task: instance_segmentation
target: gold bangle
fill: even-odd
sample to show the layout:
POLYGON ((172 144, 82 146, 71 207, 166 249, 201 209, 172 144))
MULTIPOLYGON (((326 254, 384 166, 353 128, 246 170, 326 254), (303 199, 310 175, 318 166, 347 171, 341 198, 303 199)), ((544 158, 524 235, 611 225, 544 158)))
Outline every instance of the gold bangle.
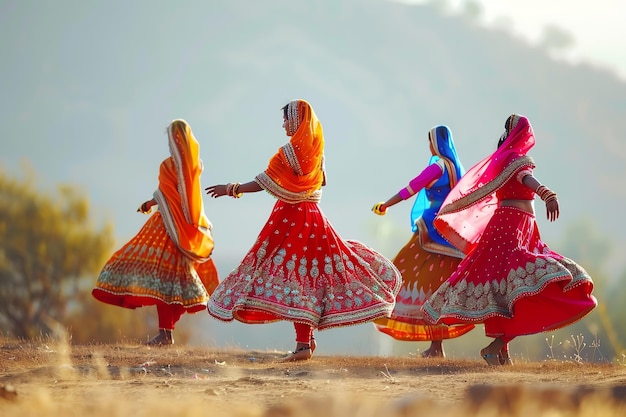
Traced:
POLYGON ((553 193, 549 195, 544 201, 546 204, 552 201, 556 201, 557 199, 557 194, 555 193, 553 193))
POLYGON ((380 202, 380 203, 375 204, 372 210, 374 213, 380 216, 382 216, 386 214, 386 209, 382 210, 381 209, 381 208, 384 204, 384 202, 380 202))
POLYGON ((544 185, 540 185, 535 191, 539 198, 545 202, 550 201, 556 198, 556 193, 551 190, 545 186, 544 185))
POLYGON ((549 191, 544 185, 540 185, 536 190, 536 194, 540 197, 540 199, 544 200, 545 196, 545 193, 549 191))
POLYGON ((239 193, 238 191, 239 187, 241 184, 237 182, 237 183, 234 184, 232 188, 232 195, 234 198, 238 198, 242 197, 243 193, 239 193))

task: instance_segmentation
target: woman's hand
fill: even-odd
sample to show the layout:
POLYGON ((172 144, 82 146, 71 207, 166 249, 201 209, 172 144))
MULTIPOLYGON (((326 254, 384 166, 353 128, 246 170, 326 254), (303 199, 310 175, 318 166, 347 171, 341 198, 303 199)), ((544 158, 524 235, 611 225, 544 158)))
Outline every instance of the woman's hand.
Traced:
POLYGON ((149 214, 151 211, 153 204, 153 200, 148 200, 141 204, 137 210, 137 212, 139 212, 143 214, 149 214))
POLYGON ((381 202, 376 204, 372 207, 372 211, 376 214, 382 216, 386 214, 387 207, 385 206, 385 202, 381 202))
POLYGON ((215 185, 205 188, 206 193, 212 197, 215 198, 220 197, 226 195, 226 185, 220 184, 219 185, 215 185))
POLYGON ((547 219, 552 222, 558 219, 560 212, 558 200, 555 198, 547 201, 546 204, 547 219))

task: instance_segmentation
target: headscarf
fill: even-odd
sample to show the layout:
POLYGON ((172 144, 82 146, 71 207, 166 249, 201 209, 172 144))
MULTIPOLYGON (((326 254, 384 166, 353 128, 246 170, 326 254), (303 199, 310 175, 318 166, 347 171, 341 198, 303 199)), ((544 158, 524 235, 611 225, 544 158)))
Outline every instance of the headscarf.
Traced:
POLYGON ((525 116, 513 114, 505 121, 505 131, 501 139, 504 138, 497 150, 470 168, 448 195, 434 221, 434 225, 441 234, 451 243, 466 254, 474 248, 498 205, 496 191, 510 179, 523 166, 534 168, 534 161, 525 154, 535 145, 535 137, 529 121, 525 116))
POLYGON ((306 201, 319 201, 321 197, 321 188, 324 176, 323 160, 324 156, 324 140, 322 126, 310 104, 304 100, 298 99, 290 102, 287 106, 287 118, 286 125, 288 133, 291 137, 289 142, 280 148, 271 158, 265 171, 255 177, 255 181, 264 189, 279 199, 291 203, 306 201))
POLYGON ((200 177, 203 170, 203 163, 199 156, 199 143, 195 138, 189 125, 184 120, 176 119, 167 128, 170 156, 160 164, 158 189, 154 193, 154 197, 158 204, 168 234, 182 252, 193 261, 202 262, 208 260, 214 247, 211 231, 212 225, 204 212, 200 177))
MULTIPOLYGON (((432 207, 432 196, 429 196, 427 188, 441 184, 441 186, 448 187, 447 191, 453 188, 464 173, 464 169, 457 154, 452 134, 448 126, 442 125, 433 127, 429 132, 428 137, 429 141, 433 148, 434 152, 429 161, 428 165, 434 164, 441 159, 445 167, 442 177, 426 188, 423 188, 419 191, 411 211, 411 223, 413 232, 417 231, 416 220, 420 218, 426 209, 432 207)), ((437 243, 446 243, 442 241, 437 243)))

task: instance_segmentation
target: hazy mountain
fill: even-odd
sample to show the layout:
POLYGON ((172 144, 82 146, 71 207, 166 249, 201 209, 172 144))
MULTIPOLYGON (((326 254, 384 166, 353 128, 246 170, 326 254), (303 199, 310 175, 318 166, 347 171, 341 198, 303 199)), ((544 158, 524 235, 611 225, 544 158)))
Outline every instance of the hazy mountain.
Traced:
MULTIPOLYGON (((359 239, 391 257, 409 239, 409 202, 396 206, 385 219, 373 216, 369 207, 397 192, 428 162, 427 132, 434 124, 447 124, 452 130, 462 160, 467 168, 494 149, 507 116, 514 111, 529 116, 538 140, 532 154, 538 165, 536 176, 559 194, 563 217, 552 225, 543 220, 543 206, 537 208, 544 239, 557 250, 565 226, 593 217, 593 226, 614 244, 617 254, 626 247, 622 217, 626 190, 619 184, 626 175, 626 147, 619 128, 626 110, 626 85, 608 72, 584 65, 573 66, 550 59, 546 52, 512 37, 505 31, 484 30, 467 17, 444 15, 432 6, 411 6, 380 0, 319 0, 314 2, 231 0, 204 2, 133 1, 87 2, 8 2, 2 4, 2 65, 0 115, 5 136, 0 146, 0 162, 9 172, 19 173, 18 160, 26 158, 44 178, 43 188, 65 181, 82 186, 93 201, 95 214, 115 223, 120 243, 136 232, 145 219, 134 211, 155 189, 159 162, 168 154, 164 128, 172 118, 187 118, 202 144, 206 184, 248 181, 265 167, 270 156, 285 142, 280 108, 294 97, 309 99, 324 125, 329 182, 320 206, 343 237, 359 239)), ((215 225, 215 261, 225 276, 253 242, 275 201, 267 194, 259 193, 239 199, 205 200, 207 213, 215 225)), ((232 335, 244 345, 260 340, 264 331, 247 326, 247 335, 232 335)), ((623 257, 614 256, 606 267, 612 277, 625 269, 623 257)), ((223 332, 240 331, 241 327, 225 325, 223 332)), ((356 351, 376 351, 363 343, 356 351)), ((287 334, 284 347, 291 347, 292 334, 287 334)))

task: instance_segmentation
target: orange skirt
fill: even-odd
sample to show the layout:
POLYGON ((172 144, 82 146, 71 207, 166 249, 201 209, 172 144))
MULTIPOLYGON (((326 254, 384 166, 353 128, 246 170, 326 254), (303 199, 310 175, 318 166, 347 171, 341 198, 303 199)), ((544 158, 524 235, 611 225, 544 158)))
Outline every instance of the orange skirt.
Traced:
POLYGON ((196 263, 185 256, 177 247, 166 231, 160 213, 156 212, 130 241, 115 253, 103 267, 92 294, 98 300, 106 303, 132 309, 146 305, 169 304, 180 305, 189 313, 205 310, 210 295, 215 289, 219 282, 217 270, 212 259, 202 263, 196 263))
POLYGON ((416 231, 408 242, 398 253, 392 262, 400 270, 403 280, 401 289, 396 298, 396 303, 390 318, 377 319, 374 323, 378 331, 389 335, 395 339, 405 341, 439 341, 446 339, 455 338, 468 332, 475 327, 471 324, 457 325, 451 326, 430 324, 424 320, 422 309, 423 304, 456 269, 461 260, 460 258, 428 251, 423 248, 419 231, 416 231))

